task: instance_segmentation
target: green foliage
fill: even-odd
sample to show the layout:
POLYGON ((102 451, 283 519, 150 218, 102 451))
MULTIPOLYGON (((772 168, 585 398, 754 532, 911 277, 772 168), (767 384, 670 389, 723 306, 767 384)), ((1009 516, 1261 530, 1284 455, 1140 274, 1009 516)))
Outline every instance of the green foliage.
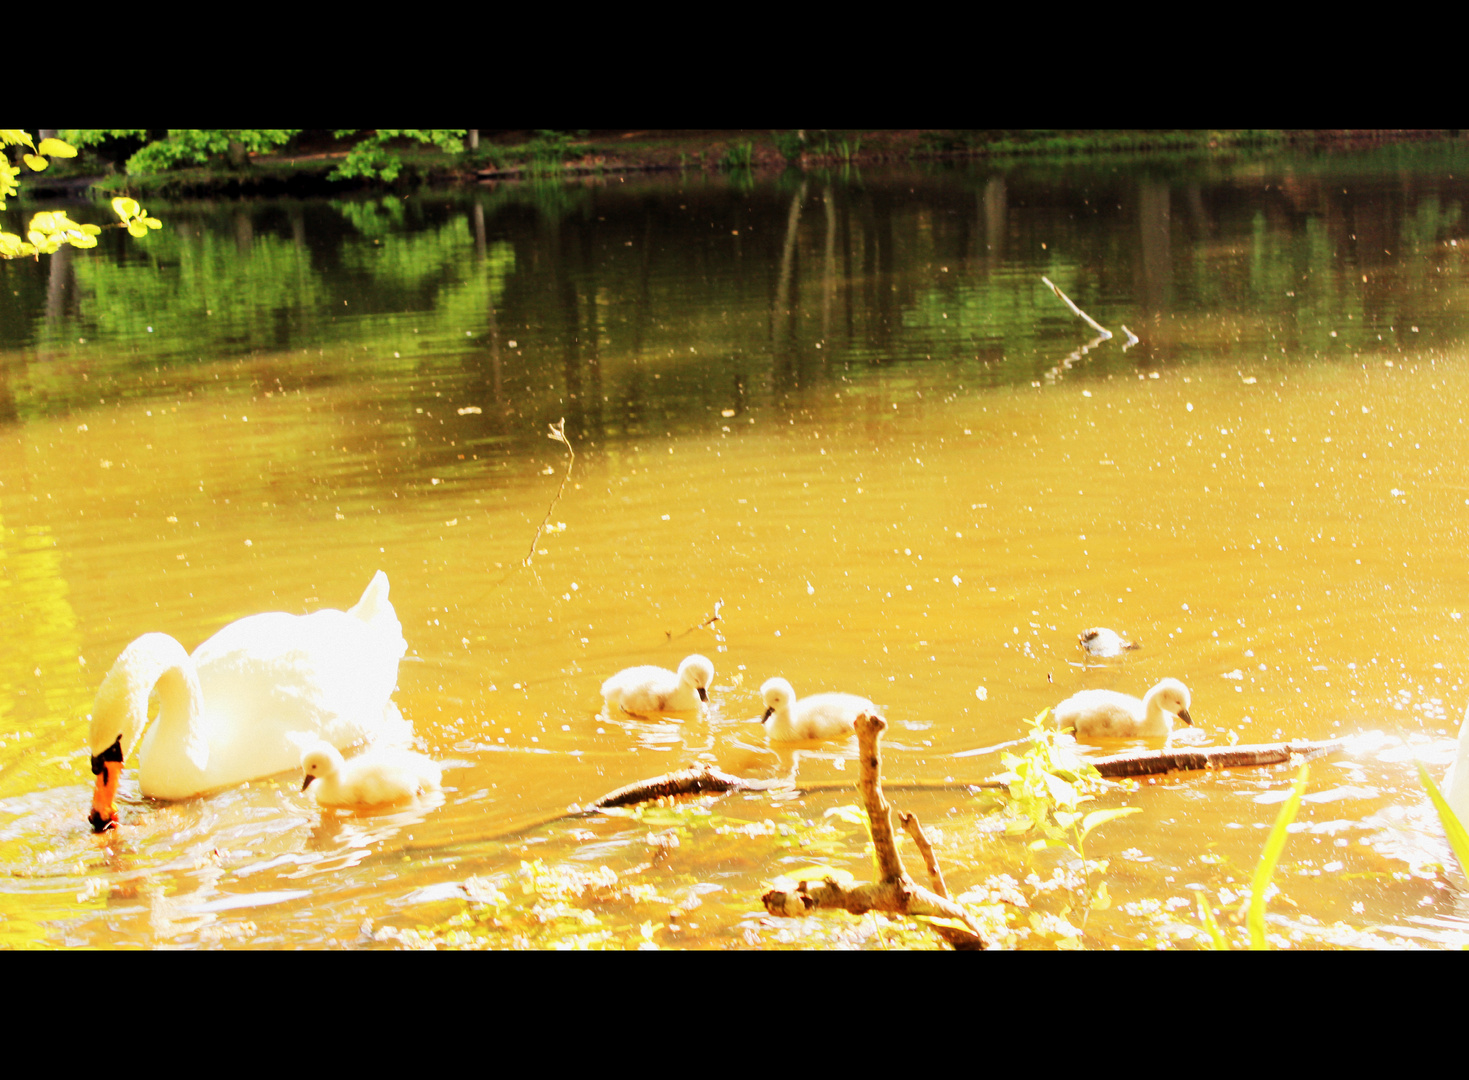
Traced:
MULTIPOLYGON (((16 234, 0 231, 0 260, 54 253, 66 245, 79 248, 95 247, 101 226, 72 221, 64 211, 47 211, 35 214, 28 225, 25 239, 16 234)), ((14 129, 0 129, 0 145, 30 147, 34 153, 23 154, 23 161, 33 172, 48 168, 48 157, 70 158, 76 155, 76 149, 64 141, 54 138, 43 139, 37 148, 28 133, 14 129)), ((113 200, 113 207, 130 233, 136 237, 145 236, 149 230, 161 228, 161 222, 149 216, 132 200, 113 200)), ((6 209, 6 200, 17 193, 16 179, 19 173, 4 154, 0 152, 0 209, 6 209)))
POLYGON ((1104 908, 1110 904, 1104 882, 1094 895, 1089 888, 1090 865, 1085 857, 1084 842, 1092 830, 1112 820, 1139 812, 1135 807, 1099 810, 1084 815, 1075 808, 1107 785, 1095 767, 1074 752, 1074 741, 1064 740, 1054 726, 1047 722, 1051 710, 1045 709, 1031 721, 1030 748, 1023 756, 1006 752, 1001 756, 1007 771, 996 778, 1008 784, 1012 816, 1005 832, 1016 837, 1038 832, 1040 837, 1030 842, 1031 851, 1063 846, 1081 861, 1083 881, 1083 910, 1088 914, 1092 907, 1104 908))
POLYGON ((536 131, 536 136, 525 144, 523 148, 528 155, 527 172, 533 175, 543 175, 559 173, 563 162, 574 155, 573 144, 575 140, 586 136, 588 131, 563 132, 546 129, 536 131))
POLYGON ((1213 914, 1206 896, 1202 891, 1196 894, 1196 901, 1201 919, 1209 936, 1209 943, 1208 948, 1215 951, 1228 951, 1230 947, 1226 936, 1221 929, 1213 914))
POLYGON ((462 153, 467 129, 381 129, 369 131, 352 130, 336 130, 333 135, 343 139, 358 135, 365 136, 351 148, 343 162, 330 175, 329 179, 338 180, 357 178, 374 179, 390 183, 399 177, 404 164, 398 154, 388 149, 388 144, 396 140, 415 140, 420 143, 435 146, 448 153, 462 153))
POLYGON ((1439 789, 1420 762, 1417 766, 1420 778, 1428 792, 1443 825, 1448 839, 1462 870, 1469 874, 1469 833, 1456 815, 1439 789))
POLYGON ((149 216, 141 208, 137 202, 130 198, 121 197, 113 199, 111 205, 130 234, 135 237, 147 236, 148 231, 161 228, 161 222, 157 219, 149 216))
POLYGON ((1265 898, 1275 867, 1286 841, 1288 825, 1295 819, 1309 776, 1309 767, 1303 764, 1293 785, 1292 793, 1279 813, 1269 836, 1252 880, 1247 920, 1252 950, 1264 950, 1268 948, 1264 918, 1265 898))
POLYGON ((772 132, 777 149, 790 164, 797 164, 807 148, 806 132, 802 130, 789 130, 772 132))
MULTIPOLYGON (((183 166, 208 164, 214 158, 231 154, 232 144, 241 148, 246 153, 266 153, 285 145, 299 133, 299 129, 184 129, 168 131, 166 137, 149 142, 128 159, 125 168, 129 174, 158 173, 183 166)), ((78 139, 78 145, 94 145, 110 138, 137 137, 146 133, 130 130, 67 132, 78 139)))
POLYGON ((753 144, 747 140, 730 146, 721 160, 720 165, 725 171, 748 170, 753 162, 753 144))

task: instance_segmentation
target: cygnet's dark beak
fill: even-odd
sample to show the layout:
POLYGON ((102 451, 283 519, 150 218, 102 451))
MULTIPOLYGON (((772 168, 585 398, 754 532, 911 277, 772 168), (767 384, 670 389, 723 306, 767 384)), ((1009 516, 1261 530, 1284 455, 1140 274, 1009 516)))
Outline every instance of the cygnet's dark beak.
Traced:
POLYGON ((706 688, 702 686, 697 688, 699 697, 701 701, 707 703, 708 701, 708 696, 706 688))
POLYGON ((774 707, 767 707, 764 712, 761 719, 762 723, 770 718, 774 711, 774 707))
POLYGON ((1179 711, 1178 716, 1186 725, 1192 725, 1193 722, 1187 710, 1185 709, 1179 711))
POLYGON ((307 773, 304 778, 301 790, 304 792, 316 778, 315 774, 307 773))

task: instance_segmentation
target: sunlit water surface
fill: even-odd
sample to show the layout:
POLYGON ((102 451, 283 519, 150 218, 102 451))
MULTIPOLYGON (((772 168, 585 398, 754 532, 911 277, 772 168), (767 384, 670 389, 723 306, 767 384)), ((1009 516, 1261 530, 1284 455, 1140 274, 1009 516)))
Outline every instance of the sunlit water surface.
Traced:
MULTIPOLYGON (((856 800, 847 790, 709 800, 684 813, 546 820, 619 786, 705 759, 738 774, 829 783, 856 779, 855 744, 770 747, 758 722, 764 679, 868 695, 885 711, 887 780, 954 781, 952 789, 891 792, 931 826, 954 894, 1008 873, 1039 912, 1065 907, 1065 890, 1043 888, 1061 860, 1004 835, 996 799, 962 786, 1000 771, 996 746, 1021 737, 1026 719, 1084 686, 1141 692, 1167 674, 1191 686, 1197 744, 1381 734, 1315 765, 1269 908, 1278 943, 1436 947, 1469 944, 1460 877, 1414 768, 1448 764, 1464 705, 1469 355, 1459 150, 1440 148, 1302 160, 806 178, 753 188, 697 177, 368 202, 158 206, 168 231, 65 260, 0 266, 4 420, 0 432, 0 605, 10 630, 0 674, 0 941, 13 945, 397 947, 393 930, 440 924, 488 882, 522 905, 523 860, 618 874, 583 941, 704 947, 883 942, 876 923, 833 914, 807 923, 766 918, 758 896, 780 870, 818 862, 870 876, 862 830, 824 812, 856 800), (191 649, 230 620, 259 611, 348 607, 381 567, 410 646, 394 700, 446 772, 442 800, 373 816, 321 813, 289 775, 170 805, 141 800, 130 761, 118 832, 90 833, 86 725, 96 685, 125 644, 146 630, 168 631, 191 649), (707 714, 657 722, 601 713, 600 682, 624 665, 677 662, 697 650, 717 666, 707 714), (1108 625, 1142 643, 1123 659, 1081 667, 1078 632, 1108 625), (1116 336, 1102 342, 1040 282, 1045 274, 1116 336), (575 463, 547 427, 565 417, 575 463)), ((1293 771, 1270 768, 1173 776, 1101 798, 1142 810, 1088 838, 1114 902, 1087 920, 1088 947, 1197 943, 1196 891, 1236 912, 1293 771)))

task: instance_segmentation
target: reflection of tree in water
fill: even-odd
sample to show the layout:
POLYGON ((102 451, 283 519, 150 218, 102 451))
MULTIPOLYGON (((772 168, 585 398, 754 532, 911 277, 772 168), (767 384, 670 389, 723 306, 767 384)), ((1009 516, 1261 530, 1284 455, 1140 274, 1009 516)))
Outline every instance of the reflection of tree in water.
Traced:
MULTIPOLYGON (((930 365, 977 384, 1029 381, 1076 345, 1074 320, 1038 282, 1044 273, 1106 325, 1144 307, 1174 329, 1152 333, 1130 354, 1102 347, 1085 358, 1092 371, 1159 361, 1220 313, 1252 304, 1279 323, 1276 351, 1374 345, 1379 324, 1413 323, 1414 296, 1433 285, 1444 245, 1460 226, 1460 201, 1441 175, 1385 176, 1374 188, 1299 164, 1236 181, 1221 167, 1153 161, 1144 169, 1056 162, 847 178, 841 170, 790 174, 743 190, 727 176, 690 175, 624 183, 537 180, 421 197, 181 205, 164 231, 126 249, 109 237, 88 256, 3 269, 0 328, 10 342, 43 344, 53 358, 9 379, 18 415, 80 407, 101 394, 95 381, 176 379, 192 366, 264 352, 283 385, 392 380, 431 371, 456 382, 466 438, 539 441, 544 425, 565 416, 573 436, 701 423, 731 406, 730 386, 806 393, 858 365, 930 365), (89 387, 65 371, 85 337, 89 387)), ((427 377, 391 406, 415 426, 427 377)))
POLYGON ((526 179, 528 180, 499 182, 477 198, 491 217, 508 208, 527 206, 535 209, 543 220, 554 223, 575 214, 586 214, 592 202, 592 190, 580 183, 570 183, 557 179, 526 179))

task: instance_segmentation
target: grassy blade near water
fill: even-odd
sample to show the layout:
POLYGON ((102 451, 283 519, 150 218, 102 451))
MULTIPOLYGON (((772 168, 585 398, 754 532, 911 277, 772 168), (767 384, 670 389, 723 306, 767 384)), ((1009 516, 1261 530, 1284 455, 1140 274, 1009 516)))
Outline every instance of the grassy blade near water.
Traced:
POLYGON ((1439 789, 1420 762, 1417 766, 1420 777, 1439 815, 1452 848, 1463 870, 1469 875, 1469 833, 1450 807, 1439 789))
POLYGON ((1295 819, 1309 775, 1309 767, 1303 764, 1293 785, 1292 793, 1281 810, 1270 833, 1253 877, 1247 921, 1252 951, 1268 949, 1264 917, 1265 894, 1287 837, 1287 827, 1295 819))

